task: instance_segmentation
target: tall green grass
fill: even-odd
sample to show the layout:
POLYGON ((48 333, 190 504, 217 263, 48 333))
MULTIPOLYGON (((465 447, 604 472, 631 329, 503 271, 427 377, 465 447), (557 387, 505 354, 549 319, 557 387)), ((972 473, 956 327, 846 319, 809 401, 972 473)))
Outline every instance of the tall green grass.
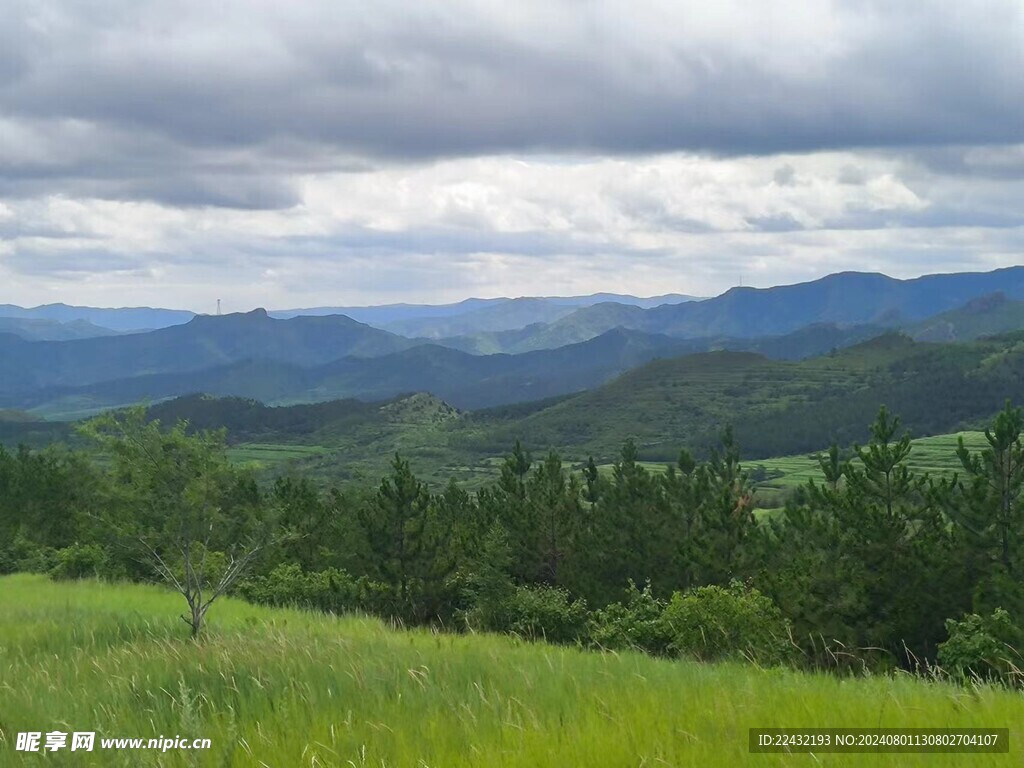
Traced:
POLYGON ((254 607, 228 599, 213 608, 208 635, 197 645, 187 640, 177 597, 159 588, 92 583, 56 584, 38 576, 0 577, 0 765, 99 766, 437 766, 667 766, 804 765, 957 766, 1020 765, 1024 735, 1024 696, 988 687, 966 689, 907 677, 847 679, 739 665, 707 665, 659 660, 635 654, 610 655, 520 642, 507 638, 393 630, 378 621, 254 607), (749 755, 746 729, 757 726, 829 726, 1010 727, 1009 755, 749 755), (17 732, 57 730, 97 731, 98 736, 209 737, 214 747, 209 752, 59 752, 47 756, 14 752, 17 732))

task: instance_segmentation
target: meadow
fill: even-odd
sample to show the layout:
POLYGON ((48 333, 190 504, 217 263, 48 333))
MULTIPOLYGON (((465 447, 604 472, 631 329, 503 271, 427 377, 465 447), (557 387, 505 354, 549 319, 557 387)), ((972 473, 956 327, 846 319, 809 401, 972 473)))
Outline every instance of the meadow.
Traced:
POLYGON ((197 644, 185 639, 186 629, 177 617, 180 599, 160 588, 83 582, 54 583, 41 576, 17 575, 0 578, 0 652, 5 663, 0 695, 0 761, 3 765, 104 766, 526 766, 727 766, 744 765, 999 766, 1020 765, 1024 696, 988 686, 966 688, 904 676, 846 678, 735 664, 712 665, 656 659, 633 653, 603 654, 489 635, 462 635, 390 628, 378 620, 256 607, 229 599, 213 607, 208 633, 197 644), (826 727, 1009 727, 1010 754, 797 754, 748 754, 747 728, 773 726, 826 727), (13 751, 18 731, 96 731, 98 736, 211 738, 210 751, 156 753, 144 751, 58 752, 44 756, 13 751))

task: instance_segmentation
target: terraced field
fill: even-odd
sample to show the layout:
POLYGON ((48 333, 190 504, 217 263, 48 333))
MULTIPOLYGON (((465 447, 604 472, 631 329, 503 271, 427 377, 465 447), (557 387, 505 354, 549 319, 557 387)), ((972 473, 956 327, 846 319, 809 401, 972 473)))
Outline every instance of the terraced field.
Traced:
POLYGON ((229 448, 228 453, 229 457, 233 462, 259 470, 277 468, 290 461, 305 459, 322 455, 328 451, 326 447, 314 445, 309 445, 245 443, 229 448))
MULTIPOLYGON (((987 446, 984 433, 977 431, 961 432, 915 439, 907 463, 915 472, 936 475, 949 475, 961 469, 956 452, 959 437, 963 436, 966 447, 975 452, 987 446)), ((822 476, 815 454, 784 457, 760 460, 746 464, 749 471, 762 466, 769 474, 781 473, 781 475, 759 483, 759 487, 779 489, 785 489, 804 484, 810 479, 820 480, 822 476)))

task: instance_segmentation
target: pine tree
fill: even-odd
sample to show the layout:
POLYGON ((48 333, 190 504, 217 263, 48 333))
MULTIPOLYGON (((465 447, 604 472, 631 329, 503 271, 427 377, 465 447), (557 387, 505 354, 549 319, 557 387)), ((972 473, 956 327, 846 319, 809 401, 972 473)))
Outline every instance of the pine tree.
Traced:
POLYGON ((975 612, 987 612, 1002 606, 1018 621, 1024 618, 1024 586, 1020 583, 1024 572, 1021 546, 1024 535, 1024 445, 1021 440, 1024 421, 1021 410, 1008 402, 984 433, 988 447, 976 453, 968 451, 961 436, 956 453, 966 476, 939 488, 948 492, 950 516, 964 540, 968 568, 975 572, 977 587, 974 599, 975 612))
POLYGON ((529 503, 533 510, 530 517, 537 522, 537 553, 539 564, 538 579, 551 584, 559 584, 559 570, 562 562, 570 552, 573 535, 583 516, 579 480, 574 476, 568 476, 563 467, 561 457, 553 450, 537 467, 528 481, 527 492, 529 503))
POLYGON ((452 568, 446 554, 451 531, 440 524, 433 512, 431 497, 425 485, 413 475, 408 461, 396 454, 392 462, 392 473, 382 481, 374 498, 362 507, 359 514, 375 563, 375 576, 390 587, 394 600, 394 611, 402 617, 423 619, 428 611, 429 599, 452 568))

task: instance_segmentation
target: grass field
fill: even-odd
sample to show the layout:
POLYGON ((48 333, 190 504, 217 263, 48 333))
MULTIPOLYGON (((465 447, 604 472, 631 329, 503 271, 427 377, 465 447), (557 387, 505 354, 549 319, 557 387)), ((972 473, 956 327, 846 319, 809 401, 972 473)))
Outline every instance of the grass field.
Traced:
POLYGON ((1020 765, 1024 735, 1024 696, 995 688, 964 689, 905 677, 846 679, 738 665, 706 665, 527 644, 498 636, 464 636, 393 630, 378 621, 258 608, 230 600, 214 607, 208 635, 197 645, 185 639, 177 597, 155 587, 51 583, 41 576, 0 577, 0 652, 4 667, 0 695, 0 761, 1 765, 106 766, 395 766, 724 766, 747 765, 983 766, 1020 765), (747 728, 771 726, 820 727, 1009 727, 1011 752, 1003 755, 750 755, 747 750, 747 728), (17 732, 95 731, 98 737, 176 737, 212 739, 212 750, 159 754, 143 751, 58 752, 44 756, 14 751, 17 732))

